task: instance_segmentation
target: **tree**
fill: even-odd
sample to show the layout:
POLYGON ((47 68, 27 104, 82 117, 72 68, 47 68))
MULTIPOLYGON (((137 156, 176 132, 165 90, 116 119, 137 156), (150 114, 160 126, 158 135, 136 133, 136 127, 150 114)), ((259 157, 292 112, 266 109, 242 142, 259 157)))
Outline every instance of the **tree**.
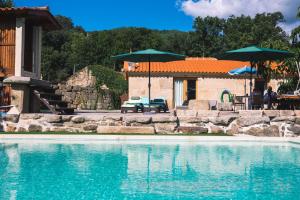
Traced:
POLYGON ((192 44, 192 48, 193 50, 192 55, 197 56, 205 57, 210 56, 216 56, 219 52, 223 50, 223 33, 225 20, 224 19, 220 19, 216 17, 204 17, 206 18, 197 17, 194 22, 194 23, 193 27, 195 31, 193 35, 192 44))
POLYGON ((0 0, 0 7, 13 7, 14 5, 13 0, 0 0))

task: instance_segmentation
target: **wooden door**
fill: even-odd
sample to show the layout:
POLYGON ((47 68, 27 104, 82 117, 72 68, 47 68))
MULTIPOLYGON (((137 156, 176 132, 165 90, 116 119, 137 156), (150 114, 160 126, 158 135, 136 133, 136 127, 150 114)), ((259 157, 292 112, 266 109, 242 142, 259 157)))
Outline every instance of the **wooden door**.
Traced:
POLYGON ((1 77, 12 76, 14 75, 15 67, 15 27, 16 23, 14 18, 12 18, 0 17, 0 75, 1 77))

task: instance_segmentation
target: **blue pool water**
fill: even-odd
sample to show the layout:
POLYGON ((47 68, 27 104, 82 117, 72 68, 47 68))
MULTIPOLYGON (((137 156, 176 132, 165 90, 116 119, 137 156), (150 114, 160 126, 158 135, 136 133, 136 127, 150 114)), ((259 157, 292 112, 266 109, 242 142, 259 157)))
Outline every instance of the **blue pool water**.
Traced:
POLYGON ((57 200, 74 199, 131 199, 135 200, 154 199, 160 200, 165 199, 266 199, 300 199, 300 148, 284 145, 275 146, 256 144, 244 146, 220 145, 176 145, 126 144, 128 145, 107 144, 0 144, 0 199, 44 200, 53 199, 57 200))

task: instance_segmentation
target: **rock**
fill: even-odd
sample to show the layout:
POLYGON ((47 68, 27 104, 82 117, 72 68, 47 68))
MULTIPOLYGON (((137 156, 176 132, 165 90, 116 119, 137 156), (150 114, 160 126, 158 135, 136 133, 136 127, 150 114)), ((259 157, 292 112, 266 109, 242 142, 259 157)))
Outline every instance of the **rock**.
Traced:
POLYGON ((151 123, 151 117, 147 116, 139 116, 133 117, 134 116, 130 117, 125 117, 123 120, 124 122, 129 124, 134 123, 148 124, 151 123))
POLYGON ((197 115, 197 111, 195 110, 176 110, 176 116, 180 117, 178 116, 196 117, 197 115))
POLYGON ((88 124, 84 126, 83 125, 83 130, 88 131, 96 131, 98 126, 96 125, 98 124, 88 124))
POLYGON ((65 115, 61 116, 62 118, 62 122, 70 122, 73 116, 69 115, 65 115))
POLYGON ((282 116, 278 117, 274 117, 276 118, 272 119, 272 122, 282 122, 291 123, 295 122, 296 118, 293 116, 282 116))
POLYGON ((41 114, 20 114, 20 119, 22 120, 33 119, 38 120, 36 119, 41 119, 43 115, 41 114))
POLYGON ((231 122, 235 120, 236 118, 235 116, 231 116, 229 115, 230 116, 216 117, 211 117, 210 116, 209 121, 215 125, 228 126, 231 122))
POLYGON ((58 123, 62 122, 62 116, 58 115, 53 115, 55 114, 51 115, 53 114, 49 115, 45 115, 44 118, 46 122, 51 123, 58 123))
POLYGON ((18 123, 20 115, 18 114, 7 114, 4 118, 4 120, 9 122, 18 123))
POLYGON ((197 116, 198 117, 218 117, 219 115, 219 111, 211 110, 199 110, 197 116))
POLYGON ((294 110, 295 115, 300 117, 300 110, 294 110))
POLYGON ((201 118, 195 117, 189 117, 185 116, 183 117, 179 117, 178 119, 180 123, 193 123, 191 124, 196 123, 200 123, 201 122, 201 118))
POLYGON ((295 116, 295 112, 292 110, 280 110, 280 116, 295 116))
POLYGON ((300 135, 300 125, 294 125, 287 128, 287 129, 293 133, 297 135, 300 135))
POLYGON ((17 130, 17 132, 26 132, 27 131, 26 128, 22 127, 18 127, 17 130))
POLYGON ((239 127, 236 123, 232 123, 229 127, 226 132, 228 135, 234 135, 239 134, 239 127))
POLYGON ((106 134, 116 133, 119 134, 155 134, 155 132, 154 127, 139 127, 133 126, 135 127, 127 126, 98 126, 97 131, 97 133, 106 134))
POLYGON ((84 123, 85 122, 85 118, 81 116, 75 116, 70 120, 74 123, 84 123))
POLYGON ((173 116, 153 116, 152 118, 152 122, 155 123, 171 123, 175 122, 176 123, 178 122, 178 118, 173 116))
POLYGON ((28 132, 42 132, 42 126, 41 125, 33 124, 29 124, 28 128, 28 132))
POLYGON ((295 119, 295 123, 298 125, 300 125, 300 117, 297 116, 295 119))
POLYGON ((109 120, 118 121, 122 121, 123 117, 120 115, 116 115, 118 116, 104 116, 103 120, 109 120))
POLYGON ((210 127, 210 131, 208 132, 213 133, 224 133, 224 129, 218 126, 213 126, 215 125, 211 126, 210 127))
POLYGON ((68 127, 51 127, 50 131, 53 132, 72 132, 77 133, 75 132, 80 132, 80 129, 76 128, 68 127))
POLYGON ((209 117, 201 117, 201 122, 205 123, 209 123, 209 117))
POLYGON ((253 116, 255 117, 250 116, 248 117, 241 117, 237 119, 237 125, 239 125, 241 127, 245 127, 254 125, 259 124, 269 124, 270 122, 270 118, 265 116, 261 117, 253 116))
POLYGON ((16 130, 16 125, 12 124, 7 124, 5 128, 5 132, 15 132, 16 130))
POLYGON ((263 111, 261 110, 239 110, 239 116, 242 117, 262 117, 263 115, 263 111))
POLYGON ((178 132, 182 133, 195 134, 208 133, 208 129, 203 127, 198 126, 196 127, 189 127, 181 126, 179 127, 178 128, 178 132))
POLYGON ((277 110, 264 110, 263 113, 264 115, 272 119, 272 118, 279 117, 280 116, 280 112, 277 110))
POLYGON ((154 127, 155 127, 155 132, 158 133, 163 134, 167 134, 174 133, 177 127, 177 124, 175 123, 168 124, 162 123, 156 123, 154 127))
POLYGON ((229 111, 220 111, 219 113, 219 117, 228 116, 228 115, 230 116, 237 117, 235 118, 239 117, 239 114, 237 112, 229 111))
POLYGON ((249 135, 265 137, 278 137, 280 136, 279 131, 279 130, 278 126, 275 126, 273 125, 269 127, 252 127, 247 131, 243 133, 245 133, 249 135))

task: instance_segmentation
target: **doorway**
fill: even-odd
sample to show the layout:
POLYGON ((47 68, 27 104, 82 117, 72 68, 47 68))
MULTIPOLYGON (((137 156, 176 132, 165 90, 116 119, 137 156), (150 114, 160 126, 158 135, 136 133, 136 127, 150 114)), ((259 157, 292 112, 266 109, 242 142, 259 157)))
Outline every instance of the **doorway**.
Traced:
POLYGON ((196 80, 187 80, 187 98, 188 102, 189 100, 193 100, 196 99, 196 80))
POLYGON ((192 100, 197 99, 197 79, 190 78, 188 79, 178 79, 174 80, 174 103, 175 107, 182 106, 186 106, 188 105, 188 101, 192 100))

